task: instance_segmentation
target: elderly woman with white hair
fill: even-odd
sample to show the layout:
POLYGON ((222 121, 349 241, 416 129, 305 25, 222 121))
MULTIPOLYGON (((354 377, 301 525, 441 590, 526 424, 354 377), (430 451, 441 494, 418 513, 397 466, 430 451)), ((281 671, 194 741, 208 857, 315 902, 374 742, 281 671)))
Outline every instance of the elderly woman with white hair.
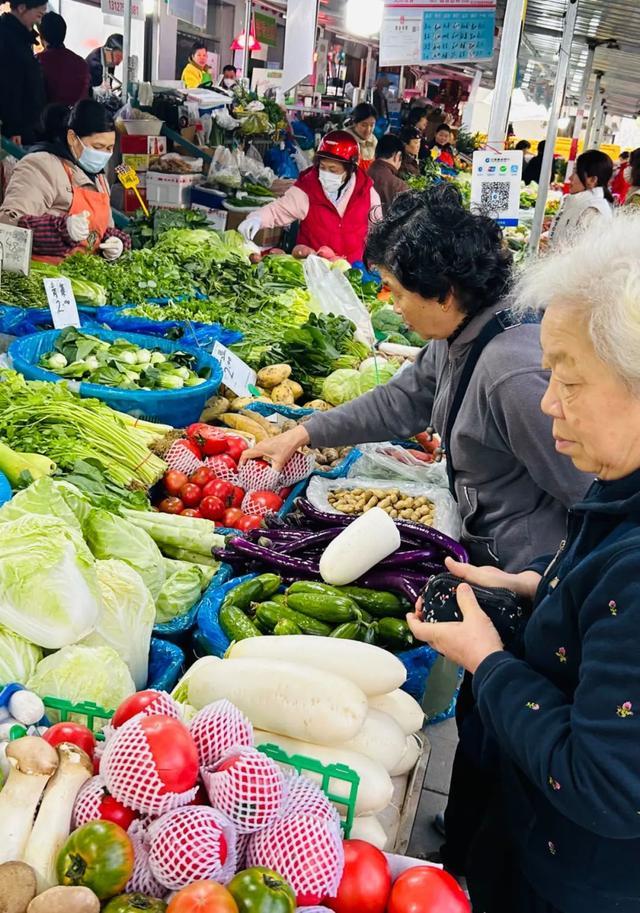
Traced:
POLYGON ((492 913, 637 913, 640 909, 640 216, 619 216, 604 234, 596 224, 571 247, 536 263, 524 273, 515 294, 520 307, 542 308, 542 354, 551 378, 540 407, 552 420, 556 450, 597 478, 583 501, 570 511, 567 537, 555 557, 547 556, 517 575, 450 562, 449 569, 462 580, 456 595, 463 621, 426 625, 417 614, 408 616, 414 634, 472 673, 480 717, 500 756, 501 794, 480 840, 493 849, 493 893, 487 891, 487 872, 466 871, 475 912, 492 913), (520 656, 508 653, 468 584, 508 588, 534 603, 520 656))

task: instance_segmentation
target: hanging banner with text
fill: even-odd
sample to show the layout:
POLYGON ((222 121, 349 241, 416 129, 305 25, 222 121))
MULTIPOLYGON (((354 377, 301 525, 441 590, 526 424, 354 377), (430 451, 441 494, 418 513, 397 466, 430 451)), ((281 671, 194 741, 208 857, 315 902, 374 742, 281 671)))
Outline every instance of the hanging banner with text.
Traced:
POLYGON ((385 0, 383 20, 380 35, 380 66, 392 66, 480 61, 493 58, 496 9, 496 0, 385 0))
POLYGON ((317 16, 317 0, 288 0, 285 40, 282 89, 287 92, 313 74, 317 16))
MULTIPOLYGON (((105 15, 124 17, 124 0, 101 0, 101 12, 105 15)), ((145 18, 142 0, 138 3, 137 0, 131 0, 131 14, 134 19, 143 19, 145 18)))
POLYGON ((277 21, 274 17, 264 14, 256 12, 254 15, 255 35, 257 40, 262 44, 274 47, 277 43, 277 21))

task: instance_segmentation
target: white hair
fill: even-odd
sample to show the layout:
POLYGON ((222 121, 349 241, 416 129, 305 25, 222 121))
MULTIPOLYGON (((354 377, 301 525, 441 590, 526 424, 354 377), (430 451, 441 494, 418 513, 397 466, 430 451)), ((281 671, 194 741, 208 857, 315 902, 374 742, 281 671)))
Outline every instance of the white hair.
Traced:
POLYGON ((586 320, 591 340, 597 355, 635 391, 640 391, 640 213, 618 212, 612 220, 594 219, 586 231, 574 237, 572 243, 528 265, 517 279, 510 296, 512 309, 519 313, 544 310, 552 304, 566 306, 586 320))

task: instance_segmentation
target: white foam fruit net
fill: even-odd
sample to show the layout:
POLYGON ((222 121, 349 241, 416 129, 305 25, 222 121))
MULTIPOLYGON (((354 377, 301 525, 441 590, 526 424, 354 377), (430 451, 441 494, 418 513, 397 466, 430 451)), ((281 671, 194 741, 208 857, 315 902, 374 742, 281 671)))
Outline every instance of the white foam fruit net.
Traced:
MULTIPOLYGON (((181 706, 166 692, 158 690, 156 698, 139 712, 143 715, 164 715, 180 721, 182 719, 181 710, 181 706)), ((103 729, 104 738, 105 742, 109 740, 116 730, 113 726, 107 724, 103 729)), ((104 743, 98 742, 96 751, 100 750, 97 756, 101 757, 104 751, 104 743)), ((155 689, 146 689, 150 691, 155 689)))
POLYGON ((321 820, 309 814, 299 814, 280 819, 268 828, 253 835, 248 848, 245 862, 248 867, 264 866, 278 872, 292 887, 298 897, 319 898, 336 895, 344 867, 344 852, 340 829, 334 823, 321 820))
POLYGON ((148 829, 151 822, 149 818, 132 822, 128 831, 134 850, 134 868, 130 879, 125 888, 125 892, 140 893, 162 899, 166 893, 166 889, 154 876, 150 868, 149 863, 148 829))
POLYGON ((340 829, 340 817, 337 810, 327 797, 318 784, 306 777, 295 772, 286 777, 285 784, 284 798, 281 813, 281 817, 285 818, 293 814, 305 813, 312 816, 319 820, 331 823, 336 827, 340 829))
POLYGON ((237 871, 242 871, 245 867, 246 854, 252 835, 250 834, 238 834, 236 840, 237 864, 237 871))
POLYGON ((179 890, 195 881, 210 879, 225 884, 230 881, 236 871, 236 833, 233 825, 219 810, 202 806, 191 806, 167 813, 150 826, 148 834, 149 846, 149 866, 154 877, 169 890, 179 890))
POLYGON ((249 720, 229 700, 223 699, 208 705, 198 712, 187 726, 197 747, 200 767, 210 767, 216 765, 225 753, 234 746, 253 747, 253 728, 249 720))
POLYGON ((182 793, 169 792, 159 776, 151 749, 140 723, 145 715, 139 714, 118 728, 107 742, 100 763, 100 773, 110 794, 130 809, 156 816, 186 805, 194 799, 197 792, 197 786, 182 793))
POLYGON ((102 800, 107 792, 104 780, 100 775, 96 775, 85 782, 80 789, 74 803, 72 819, 72 828, 75 829, 91 821, 100 819, 100 804, 102 800))
POLYGON ((253 747, 237 747, 229 750, 214 770, 202 770, 202 778, 211 804, 229 817, 241 834, 252 833, 267 826, 276 819, 281 809, 284 792, 284 775, 276 763, 253 747))

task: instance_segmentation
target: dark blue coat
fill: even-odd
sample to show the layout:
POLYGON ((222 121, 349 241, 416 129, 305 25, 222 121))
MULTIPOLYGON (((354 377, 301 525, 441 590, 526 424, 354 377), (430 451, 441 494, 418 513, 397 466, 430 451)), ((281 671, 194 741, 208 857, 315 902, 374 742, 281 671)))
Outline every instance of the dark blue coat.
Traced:
POLYGON ((570 511, 567 540, 545 574, 537 594, 535 608, 526 630, 524 661, 506 652, 493 653, 480 665, 474 677, 474 689, 483 723, 500 747, 503 789, 511 837, 521 869, 540 895, 565 913, 634 913, 640 912, 640 474, 639 470, 623 480, 593 484, 585 500, 570 511))

